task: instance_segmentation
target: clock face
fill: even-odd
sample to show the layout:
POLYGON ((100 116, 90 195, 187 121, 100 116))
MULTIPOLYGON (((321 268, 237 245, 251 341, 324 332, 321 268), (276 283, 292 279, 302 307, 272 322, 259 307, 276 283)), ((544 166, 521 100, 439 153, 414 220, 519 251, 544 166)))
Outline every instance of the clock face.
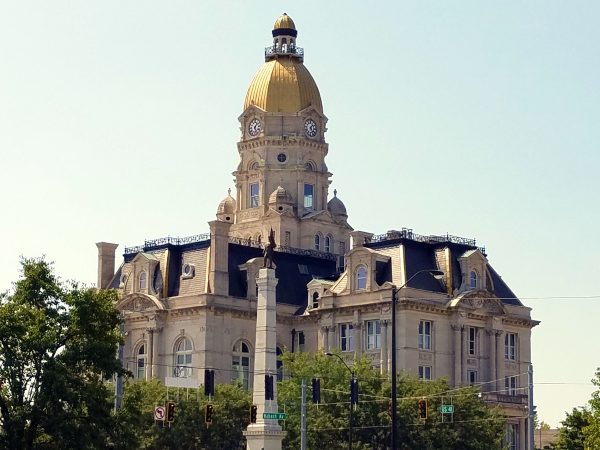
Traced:
POLYGON ((251 136, 256 136, 260 133, 261 129, 261 123, 259 119, 255 118, 250 122, 248 127, 248 131, 251 136))
POLYGON ((317 134, 317 125, 314 120, 310 119, 309 119, 305 122, 304 126, 304 130, 307 137, 314 138, 317 134))

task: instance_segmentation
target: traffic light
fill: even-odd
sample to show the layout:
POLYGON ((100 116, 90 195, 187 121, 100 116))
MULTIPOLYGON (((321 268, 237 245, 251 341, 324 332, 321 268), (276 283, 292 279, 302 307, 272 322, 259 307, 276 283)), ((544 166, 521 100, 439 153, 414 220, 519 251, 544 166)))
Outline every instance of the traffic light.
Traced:
POLYGON ((174 422, 176 403, 171 401, 167 403, 167 407, 166 420, 169 423, 174 422))
POLYGON ((265 377, 265 399, 268 400, 274 400, 274 396, 273 377, 274 376, 266 374, 265 377))
POLYGON ((418 401, 418 414, 419 418, 423 420, 427 419, 428 415, 428 408, 427 401, 424 397, 418 401))
POLYGON ((351 394, 350 398, 351 402, 352 405, 356 405, 358 404, 359 392, 358 380, 352 378, 350 386, 351 394))
POLYGON ((257 407, 256 405, 252 405, 250 409, 250 422, 252 423, 256 423, 257 421, 257 407))
POLYGON ((205 422, 206 424, 210 424, 213 422, 213 418, 214 408, 212 404, 207 404, 205 408, 205 422))
POLYGON ((321 399, 320 398, 320 379, 316 378, 312 378, 312 399, 313 403, 319 404, 321 399))
POLYGON ((206 396, 214 396, 214 370, 205 369, 204 386, 204 392, 206 396))

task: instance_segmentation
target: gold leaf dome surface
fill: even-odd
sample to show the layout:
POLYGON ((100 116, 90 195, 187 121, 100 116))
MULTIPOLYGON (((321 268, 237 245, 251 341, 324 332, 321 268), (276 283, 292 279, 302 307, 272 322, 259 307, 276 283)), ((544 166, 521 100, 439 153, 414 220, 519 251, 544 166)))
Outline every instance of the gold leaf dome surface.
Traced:
POLYGON ((248 89, 244 105, 244 110, 253 104, 268 112, 296 113, 312 105, 321 113, 323 113, 321 97, 317 86, 312 76, 306 67, 298 59, 284 57, 271 60, 265 63, 256 74, 248 89))
POLYGON ((273 29, 279 29, 284 28, 291 29, 295 29, 295 24, 293 20, 285 13, 277 19, 274 24, 273 29))

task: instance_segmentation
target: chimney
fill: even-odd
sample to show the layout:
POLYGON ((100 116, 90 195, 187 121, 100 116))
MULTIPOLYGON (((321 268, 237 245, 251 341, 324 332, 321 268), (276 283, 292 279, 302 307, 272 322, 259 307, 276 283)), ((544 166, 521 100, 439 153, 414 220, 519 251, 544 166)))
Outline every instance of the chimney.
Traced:
POLYGON ((103 242, 98 242, 96 245, 98 249, 98 269, 97 288, 102 289, 107 288, 115 273, 115 251, 118 246, 118 244, 103 242))
POLYGON ((209 280, 209 292, 220 295, 229 295, 228 251, 229 249, 229 231, 232 224, 228 222, 224 222, 216 220, 208 223, 210 228, 210 247, 209 280))
POLYGON ((352 239, 352 248, 362 247, 365 243, 370 243, 373 236, 373 233, 366 232, 362 231, 354 231, 350 233, 350 235, 352 239))

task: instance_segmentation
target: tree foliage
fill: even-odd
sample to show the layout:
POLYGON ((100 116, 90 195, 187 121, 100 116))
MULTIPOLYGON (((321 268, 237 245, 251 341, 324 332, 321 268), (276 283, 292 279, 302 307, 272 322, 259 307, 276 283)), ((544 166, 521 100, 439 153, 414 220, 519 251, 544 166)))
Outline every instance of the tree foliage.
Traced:
POLYGON ((116 297, 114 293, 82 287, 73 282, 63 283, 55 275, 51 264, 42 259, 22 259, 22 277, 14 285, 12 290, 0 296, 0 429, 0 448, 47 449, 70 448, 88 449, 105 447, 116 427, 111 412, 112 398, 102 378, 122 371, 115 352, 120 339, 118 314, 113 305, 116 297))
MULTIPOLYGON (((398 378, 397 388, 398 404, 398 441, 401 449, 432 449, 449 448, 461 450, 500 448, 504 432, 505 420, 498 410, 485 404, 474 388, 451 389, 444 380, 425 382, 403 375, 398 378), (418 399, 427 398, 429 414, 425 422, 418 418, 417 409, 418 399), (451 424, 449 415, 444 415, 444 424, 439 409, 443 401, 446 405, 451 402, 455 409, 451 424)), ((321 405, 316 405, 309 401, 307 412, 308 417, 307 448, 343 449, 347 447, 349 410, 349 371, 339 359, 321 354, 297 353, 284 355, 284 364, 291 376, 279 385, 278 399, 280 411, 284 407, 288 415, 285 425, 287 435, 284 441, 284 448, 290 450, 300 448, 299 421, 300 393, 301 379, 306 379, 309 386, 312 377, 321 378, 321 405)), ((391 388, 389 378, 381 376, 368 358, 360 358, 351 367, 359 381, 360 400, 353 413, 353 449, 384 449, 390 446, 391 418, 388 411, 391 388)))
POLYGON ((213 423, 209 425, 205 424, 204 412, 208 399, 197 389, 187 389, 167 388, 157 380, 128 382, 125 388, 122 407, 117 414, 118 421, 125 424, 124 428, 134 430, 134 435, 126 434, 116 443, 115 448, 124 450, 135 449, 222 449, 241 450, 245 448, 245 441, 241 432, 248 426, 251 401, 251 394, 238 385, 217 385, 215 395, 211 402, 214 408, 213 423), (176 406, 174 423, 169 424, 154 421, 154 406, 164 405, 169 401, 174 401, 176 406))

